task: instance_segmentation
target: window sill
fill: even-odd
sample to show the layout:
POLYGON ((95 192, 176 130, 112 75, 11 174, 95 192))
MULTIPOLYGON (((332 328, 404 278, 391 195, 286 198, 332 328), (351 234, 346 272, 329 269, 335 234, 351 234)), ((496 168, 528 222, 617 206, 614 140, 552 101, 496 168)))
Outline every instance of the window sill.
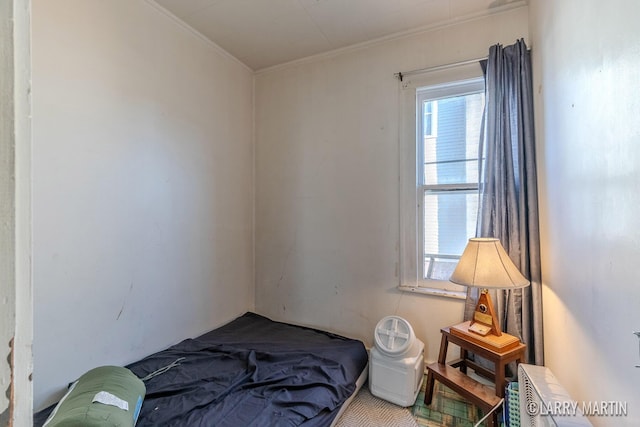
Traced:
POLYGON ((466 299, 466 293, 461 291, 453 291, 441 289, 423 287, 419 287, 405 286, 399 285, 398 289, 403 292, 417 293, 420 294, 430 295, 455 299, 459 299, 463 300, 466 299))

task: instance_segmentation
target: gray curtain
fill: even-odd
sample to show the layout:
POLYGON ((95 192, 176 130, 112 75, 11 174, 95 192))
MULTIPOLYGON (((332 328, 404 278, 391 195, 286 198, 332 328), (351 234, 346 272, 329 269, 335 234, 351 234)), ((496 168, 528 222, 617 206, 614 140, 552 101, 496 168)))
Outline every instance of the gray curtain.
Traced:
MULTIPOLYGON (((544 364, 542 315, 540 248, 533 111, 533 98, 530 54, 523 39, 512 45, 505 47, 496 44, 490 48, 485 70, 485 105, 480 145, 480 192, 477 237, 498 237, 514 263, 531 283, 530 287, 509 291, 492 291, 492 297, 503 331, 518 337, 527 345, 527 363, 544 364)), ((476 304, 477 290, 470 288, 465 308, 465 319, 470 319, 476 304)))

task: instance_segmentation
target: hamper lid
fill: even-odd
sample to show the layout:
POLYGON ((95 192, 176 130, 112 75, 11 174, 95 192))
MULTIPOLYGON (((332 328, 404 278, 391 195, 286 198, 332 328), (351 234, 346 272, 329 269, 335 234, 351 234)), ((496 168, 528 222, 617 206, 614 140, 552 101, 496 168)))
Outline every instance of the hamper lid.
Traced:
POLYGON ((387 316, 380 320, 376 326, 374 334, 375 344, 376 348, 381 352, 389 356, 400 356, 405 354, 411 347, 415 339, 414 331, 408 321, 398 316, 387 316))

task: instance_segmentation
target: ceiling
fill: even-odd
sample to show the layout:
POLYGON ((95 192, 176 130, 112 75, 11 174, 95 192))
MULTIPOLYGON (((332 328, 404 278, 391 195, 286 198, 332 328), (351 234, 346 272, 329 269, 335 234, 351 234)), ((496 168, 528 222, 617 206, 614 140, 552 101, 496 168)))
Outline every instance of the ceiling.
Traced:
POLYGON ((252 69, 258 70, 321 53, 368 41, 420 30, 498 11, 523 4, 523 0, 152 0, 161 6, 201 34, 221 47, 252 69))

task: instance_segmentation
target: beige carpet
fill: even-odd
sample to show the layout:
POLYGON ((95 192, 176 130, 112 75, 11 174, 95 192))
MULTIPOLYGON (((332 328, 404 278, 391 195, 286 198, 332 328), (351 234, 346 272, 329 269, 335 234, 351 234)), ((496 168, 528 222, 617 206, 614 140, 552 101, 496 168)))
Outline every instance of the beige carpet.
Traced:
POLYGON ((335 427, 419 427, 411 412, 411 408, 403 408, 373 396, 366 385, 364 385, 338 421, 335 427))

